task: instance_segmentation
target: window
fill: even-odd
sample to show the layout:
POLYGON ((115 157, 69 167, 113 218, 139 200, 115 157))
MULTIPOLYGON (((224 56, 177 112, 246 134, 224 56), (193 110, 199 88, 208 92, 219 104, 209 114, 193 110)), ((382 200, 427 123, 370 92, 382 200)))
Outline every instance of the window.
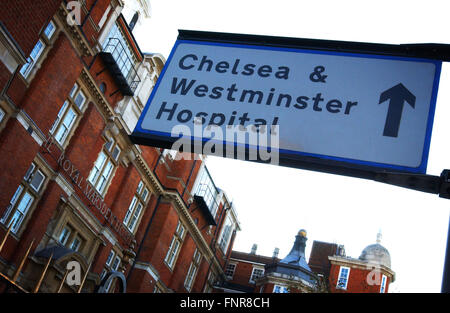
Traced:
POLYGON ((110 266, 115 256, 115 252, 112 250, 111 250, 108 256, 106 263, 107 266, 110 266))
POLYGON ((107 186, 111 179, 113 171, 118 161, 121 150, 112 138, 104 146, 103 150, 100 153, 89 175, 88 180, 95 188, 102 196, 105 191, 107 186))
POLYGON ((341 266, 340 269, 338 280, 336 288, 346 290, 347 288, 348 281, 349 277, 350 268, 341 266))
POLYGON ((66 224, 63 228, 58 238, 58 241, 64 246, 74 251, 79 252, 83 248, 85 241, 83 238, 75 228, 68 224, 66 224))
POLYGON ((289 291, 287 287, 285 286, 278 285, 274 285, 273 293, 289 293, 289 291))
POLYGON ((135 195, 132 200, 124 218, 123 222, 131 232, 134 232, 140 218, 142 212, 147 202, 149 193, 148 189, 144 185, 142 181, 140 181, 137 188, 135 195))
POLYGON ((1 107, 0 109, 0 124, 2 122, 4 117, 5 117, 6 113, 5 112, 1 107))
POLYGON ((129 76, 133 76, 137 73, 134 70, 134 66, 137 62, 137 60, 130 45, 129 45, 128 41, 120 28, 116 23, 112 27, 110 32, 105 40, 103 45, 104 51, 111 53, 123 75, 128 81, 129 76))
POLYGON ((42 53, 44 51, 45 45, 44 43, 40 38, 37 43, 34 47, 30 54, 30 55, 27 59, 27 63, 25 63, 22 67, 20 71, 23 77, 27 78, 29 74, 35 65, 39 57, 42 53))
POLYGON ((79 251, 81 246, 83 245, 83 241, 84 241, 78 234, 73 240, 70 246, 70 250, 71 249, 77 252, 79 251))
MULTIPOLYGON (((119 267, 121 263, 121 260, 117 255, 114 259, 110 268, 110 271, 118 271, 119 267)), ((112 279, 108 284, 106 287, 106 291, 110 291, 111 286, 115 280, 116 279, 112 279)))
POLYGON ((218 207, 217 199, 218 195, 218 191, 206 167, 202 166, 201 170, 199 172, 194 188, 193 187, 194 194, 202 197, 207 205, 213 217, 216 215, 218 207))
POLYGON ((172 269, 174 265, 184 237, 185 229, 181 222, 179 221, 173 238, 170 245, 166 256, 164 262, 172 269))
POLYGON ((67 226, 65 226, 61 232, 61 233, 59 237, 59 242, 64 245, 66 245, 67 242, 70 235, 72 231, 71 227, 67 226))
POLYGON ((68 98, 63 104, 57 116, 57 117, 50 130, 50 132, 54 137, 57 142, 61 145, 65 143, 68 136, 73 127, 78 116, 81 116, 83 108, 87 98, 77 83, 74 84, 68 98))
POLYGON ((236 266, 237 265, 233 263, 229 263, 229 265, 228 263, 225 269, 225 274, 227 278, 232 279, 235 271, 236 266))
POLYGON ((44 31, 44 33, 47 38, 47 39, 51 39, 51 37, 52 37, 54 33, 56 28, 54 23, 51 20, 50 22, 47 26, 44 31))
POLYGON ((223 253, 225 254, 228 248, 228 247, 231 237, 233 230, 233 223, 230 216, 228 214, 227 217, 224 224, 223 223, 223 228, 220 237, 219 242, 219 246, 223 253))
POLYGON ((19 185, 11 199, 9 204, 3 216, 0 221, 2 223, 9 228, 12 224, 11 231, 16 234, 23 223, 31 206, 40 195, 46 177, 38 167, 33 163, 32 163, 26 173, 21 184, 19 185))
POLYGON ((199 266, 200 268, 201 257, 202 257, 200 252, 199 252, 197 248, 194 253, 193 259, 190 266, 185 279, 184 285, 187 290, 190 291, 193 285, 199 266))
POLYGON ((384 275, 382 275, 382 279, 380 289, 380 293, 385 293, 386 291, 386 283, 387 277, 384 275))
MULTIPOLYGON (((27 63, 24 64, 20 70, 20 74, 21 73, 23 77, 27 78, 39 59, 43 52, 46 47, 46 45, 43 39, 39 39, 38 41, 32 50, 29 57, 27 59, 27 63)), ((46 39, 49 40, 51 39, 56 29, 55 24, 51 21, 46 27, 44 30, 44 34, 46 39)))
POLYGON ((120 265, 121 261, 121 259, 117 256, 116 256, 111 266, 112 270, 117 271, 120 265))
POLYGON ((258 268, 254 267, 251 276, 250 281, 251 283, 255 283, 255 282, 258 278, 262 277, 264 273, 264 269, 260 268, 258 268))
MULTIPOLYGON (((113 271, 118 271, 121 264, 121 259, 114 250, 111 250, 105 263, 105 266, 100 276, 100 279, 103 280, 107 273, 113 271)), ((115 280, 116 279, 114 279, 110 281, 106 287, 106 291, 109 291, 111 286, 115 280)))
POLYGON ((105 145, 105 149, 106 151, 111 157, 113 159, 117 162, 119 159, 120 154, 121 150, 119 146, 116 144, 114 139, 110 138, 106 144, 105 145))

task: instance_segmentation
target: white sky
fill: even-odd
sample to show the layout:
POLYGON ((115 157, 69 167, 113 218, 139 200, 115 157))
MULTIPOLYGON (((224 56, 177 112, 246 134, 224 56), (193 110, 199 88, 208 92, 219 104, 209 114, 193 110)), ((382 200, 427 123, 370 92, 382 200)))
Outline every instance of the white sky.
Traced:
MULTIPOLYGON (((234 246, 235 250, 249 252, 253 242, 258 244, 258 254, 271 256, 275 247, 281 248, 279 256, 283 258, 290 250, 298 230, 304 228, 308 231, 307 258, 314 240, 344 244, 348 256, 358 258, 364 247, 375 242, 377 232, 381 228, 383 237, 381 243, 390 251, 393 269, 397 279, 390 287, 390 292, 440 292, 449 217, 450 200, 440 198, 436 195, 419 192, 374 182, 341 176, 214 157, 208 157, 207 165, 216 183, 235 202, 242 229, 238 234, 234 246)), ((450 43, 448 36, 448 14, 446 1, 343 1, 233 0, 223 1, 201 0, 151 0, 152 17, 135 30, 135 35, 142 51, 162 54, 167 59, 180 29, 304 38, 398 44, 403 43, 450 43)), ((450 167, 450 146, 448 138, 450 131, 450 65, 443 63, 428 165, 427 173, 439 176, 442 170, 450 167)))

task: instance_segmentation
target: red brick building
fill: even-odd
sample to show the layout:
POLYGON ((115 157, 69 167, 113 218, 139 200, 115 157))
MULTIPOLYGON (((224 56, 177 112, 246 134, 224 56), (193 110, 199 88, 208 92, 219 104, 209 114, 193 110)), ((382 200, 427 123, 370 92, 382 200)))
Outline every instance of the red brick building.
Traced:
POLYGON ((387 249, 380 244, 380 233, 375 244, 368 245, 357 259, 346 256, 343 253, 327 256, 330 263, 330 272, 328 278, 330 292, 337 293, 388 293, 390 283, 395 282, 395 273, 391 268, 391 264, 390 255, 387 249))
POLYGON ((306 231, 300 230, 296 237, 293 247, 287 256, 282 259, 278 259, 278 252, 276 248, 272 257, 256 255, 256 244, 250 253, 232 251, 230 260, 225 269, 226 280, 216 287, 218 291, 229 292, 278 293, 387 293, 389 289, 389 284, 395 281, 395 273, 391 268, 389 251, 380 244, 380 234, 377 239, 377 243, 366 247, 358 259, 346 256, 344 246, 332 243, 314 241, 308 263, 305 254, 306 240, 306 231))
POLYGON ((0 235, 2 239, 0 255, 0 289, 9 291, 70 292, 114 291, 126 286, 126 292, 210 292, 216 281, 225 279, 225 269, 239 225, 234 207, 223 191, 216 187, 206 168, 203 157, 191 155, 177 161, 174 151, 134 145, 129 137, 163 67, 165 61, 162 55, 143 53, 133 36, 133 27, 139 27, 140 20, 150 16, 148 1, 90 0, 79 2, 59 1, 30 1, 4 0, 0 12, 0 191, 0 235), (69 284, 72 260, 81 267, 81 283, 69 284), (132 14, 125 18, 121 10, 132 14))

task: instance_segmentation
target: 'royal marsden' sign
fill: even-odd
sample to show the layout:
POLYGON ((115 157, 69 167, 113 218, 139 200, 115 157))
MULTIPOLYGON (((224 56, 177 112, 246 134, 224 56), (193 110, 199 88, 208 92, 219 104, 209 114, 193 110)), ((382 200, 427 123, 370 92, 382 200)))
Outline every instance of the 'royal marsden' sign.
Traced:
POLYGON ((65 156, 64 152, 60 152, 59 156, 54 156, 54 153, 51 148, 55 146, 51 135, 43 145, 43 147, 56 161, 73 183, 73 187, 77 187, 80 191, 89 201, 111 226, 113 230, 117 232, 121 238, 125 240, 129 246, 134 238, 134 237, 118 217, 113 214, 111 210, 104 201, 103 197, 99 195, 93 186, 84 177, 80 175, 80 171, 78 169, 72 162, 72 161, 65 156))
POLYGON ((161 146, 167 148, 176 141, 180 126, 191 131, 185 136, 195 144, 207 144, 210 139, 227 146, 245 145, 248 150, 275 147, 280 155, 280 163, 287 159, 337 164, 355 168, 421 173, 425 173, 427 163, 441 63, 435 60, 371 54, 362 54, 289 48, 266 45, 188 40, 178 39, 131 137, 135 143, 161 146), (276 146, 269 146, 269 140, 255 144, 238 142, 232 137, 222 136, 214 137, 214 132, 209 132, 210 137, 204 135, 208 126, 223 134, 231 127, 257 132, 264 127, 277 126, 276 146))

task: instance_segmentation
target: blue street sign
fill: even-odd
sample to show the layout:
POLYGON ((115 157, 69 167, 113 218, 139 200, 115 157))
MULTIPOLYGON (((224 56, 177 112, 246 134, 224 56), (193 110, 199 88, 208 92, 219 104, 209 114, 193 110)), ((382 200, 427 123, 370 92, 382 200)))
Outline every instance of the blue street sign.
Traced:
MULTIPOLYGON (((427 164, 441 65, 441 61, 426 58, 378 53, 359 53, 266 44, 178 39, 131 137, 134 142, 156 144, 166 148, 175 140, 171 133, 178 124, 191 128, 194 135, 195 120, 201 120, 204 128, 211 125, 221 128, 225 134, 228 125, 238 125, 245 127, 278 126, 280 165, 294 166, 297 161, 368 170, 425 173, 427 164)), ((232 146, 240 145, 234 139, 222 138, 225 145, 232 146)), ((248 149, 268 148, 268 144, 261 143, 256 146, 246 145, 248 149)), ((203 145, 207 140, 191 135, 190 139, 203 145)))

